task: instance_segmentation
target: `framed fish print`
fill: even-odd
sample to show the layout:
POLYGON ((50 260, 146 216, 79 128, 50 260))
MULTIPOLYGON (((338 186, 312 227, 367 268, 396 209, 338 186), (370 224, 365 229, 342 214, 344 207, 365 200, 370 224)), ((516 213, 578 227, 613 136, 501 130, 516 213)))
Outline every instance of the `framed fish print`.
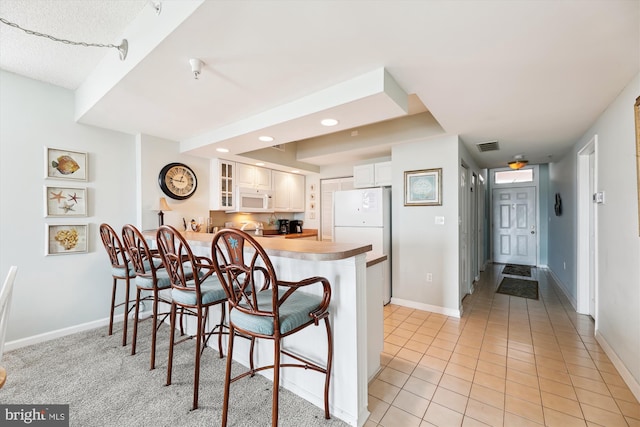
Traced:
POLYGON ((437 206, 442 205, 442 168, 431 169, 408 171, 404 171, 405 179, 405 185, 404 206, 437 206))
POLYGON ((44 186, 45 202, 45 217, 87 217, 87 188, 54 187, 44 186))
POLYGON ((86 152, 79 152, 62 149, 45 147, 45 162, 46 178, 55 179, 62 179, 82 181, 87 181, 88 177, 87 163, 88 155, 86 152))
POLYGON ((88 224, 57 225, 45 224, 45 255, 59 255, 66 254, 87 253, 88 249, 88 224))

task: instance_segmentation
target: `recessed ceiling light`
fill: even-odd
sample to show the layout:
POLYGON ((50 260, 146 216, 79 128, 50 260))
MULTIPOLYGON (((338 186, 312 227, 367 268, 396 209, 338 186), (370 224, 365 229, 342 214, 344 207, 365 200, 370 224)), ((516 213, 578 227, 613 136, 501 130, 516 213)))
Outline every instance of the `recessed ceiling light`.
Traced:
POLYGON ((223 148, 218 148, 215 150, 222 153, 226 153, 229 152, 229 149, 223 148))
POLYGON ((262 135, 261 137, 260 135, 258 139, 263 142, 271 142, 275 139, 273 137, 265 135, 262 135))
POLYGON ((257 164, 256 162, 256 166, 264 166, 265 164, 261 162, 258 162, 257 164))
POLYGON ((339 123, 338 120, 329 118, 321 120, 321 125, 329 127, 337 125, 339 123))
POLYGON ((293 170, 290 172, 294 173, 298 173, 301 171, 297 170, 293 170))

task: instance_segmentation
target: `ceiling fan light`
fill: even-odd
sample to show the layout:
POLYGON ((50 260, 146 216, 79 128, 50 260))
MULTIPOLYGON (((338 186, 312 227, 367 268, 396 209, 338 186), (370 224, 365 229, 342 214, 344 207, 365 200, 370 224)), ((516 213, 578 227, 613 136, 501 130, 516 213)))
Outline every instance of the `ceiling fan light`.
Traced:
POLYGON ((522 168, 528 164, 528 161, 526 160, 515 160, 510 162, 509 161, 508 165, 511 169, 518 170, 522 168))

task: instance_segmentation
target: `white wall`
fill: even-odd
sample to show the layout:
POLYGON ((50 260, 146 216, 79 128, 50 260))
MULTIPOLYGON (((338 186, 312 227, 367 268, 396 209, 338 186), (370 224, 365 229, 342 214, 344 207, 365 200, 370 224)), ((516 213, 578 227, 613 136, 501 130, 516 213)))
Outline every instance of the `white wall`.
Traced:
POLYGON ((98 227, 103 222, 120 226, 135 219, 135 140, 133 136, 74 123, 74 97, 71 91, 0 70, 0 225, 0 274, 3 280, 11 264, 18 266, 6 341, 33 336, 98 320, 108 318, 110 305, 111 277, 107 258, 98 235, 98 227), (44 218, 44 188, 45 184, 87 187, 89 216, 85 218, 44 218), (85 182, 44 179, 44 146, 88 152, 89 180, 85 182), (44 256, 44 232, 46 224, 73 223, 89 224, 89 252, 85 254, 44 256))
POLYGON ((635 140, 633 108, 636 97, 640 96, 640 73, 630 83, 579 142, 578 147, 586 144, 594 134, 598 134, 598 151, 597 155, 598 173, 597 190, 606 192, 606 204, 598 206, 598 281, 599 285, 597 315, 598 321, 597 335, 605 340, 635 378, 636 384, 636 396, 640 398, 640 305, 640 246, 635 158, 635 140))
POLYGON ((640 95, 640 73, 628 85, 563 159, 550 166, 550 195, 559 191, 563 195, 563 217, 553 217, 549 230, 549 264, 555 275, 561 278, 572 296, 576 294, 575 272, 564 275, 561 269, 564 258, 572 263, 571 268, 575 270, 576 248, 576 160, 577 152, 591 140, 594 135, 598 135, 597 160, 597 190, 606 192, 606 203, 597 206, 597 236, 598 244, 597 267, 598 273, 597 338, 638 398, 640 398, 640 307, 640 251, 635 154, 635 133, 633 107, 636 97, 640 95))
POLYGON ((201 216, 205 221, 209 214, 210 159, 179 153, 179 146, 177 142, 146 135, 138 135, 136 139, 138 172, 137 179, 139 183, 136 200, 140 200, 137 225, 143 229, 154 229, 158 227, 158 205, 160 197, 165 197, 172 210, 164 213, 164 224, 173 226, 180 230, 183 229, 183 217, 189 223, 192 218, 198 221, 201 216), (193 170, 197 178, 197 188, 193 196, 185 200, 175 200, 168 197, 161 190, 158 183, 158 176, 161 169, 167 164, 173 162, 180 162, 185 164, 193 170))
POLYGON ((392 302, 413 306, 452 315, 459 315, 458 293, 459 277, 458 207, 459 143, 457 136, 443 136, 416 142, 393 146, 392 153, 393 181, 392 204, 392 302), (404 171, 425 169, 443 168, 443 206, 404 206, 404 171), (445 225, 435 225, 435 216, 444 216, 445 225), (427 273, 432 273, 433 282, 426 282, 427 273))
POLYGON ((548 204, 552 207, 555 203, 555 194, 560 193, 562 201, 562 214, 557 217, 551 208, 548 214, 548 259, 547 264, 559 285, 575 307, 577 302, 576 278, 577 260, 576 250, 577 234, 577 210, 576 151, 572 150, 560 160, 549 164, 549 182, 550 188, 547 197, 548 204))

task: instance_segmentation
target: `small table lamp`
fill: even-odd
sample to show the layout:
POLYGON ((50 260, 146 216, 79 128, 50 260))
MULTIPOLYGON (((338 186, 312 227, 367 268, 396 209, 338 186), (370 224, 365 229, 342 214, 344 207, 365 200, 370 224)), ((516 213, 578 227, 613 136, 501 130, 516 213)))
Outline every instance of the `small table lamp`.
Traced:
POLYGON ((164 197, 161 197, 159 203, 159 210, 158 214, 159 226, 162 226, 164 223, 164 212, 162 211, 170 211, 172 210, 164 197))

